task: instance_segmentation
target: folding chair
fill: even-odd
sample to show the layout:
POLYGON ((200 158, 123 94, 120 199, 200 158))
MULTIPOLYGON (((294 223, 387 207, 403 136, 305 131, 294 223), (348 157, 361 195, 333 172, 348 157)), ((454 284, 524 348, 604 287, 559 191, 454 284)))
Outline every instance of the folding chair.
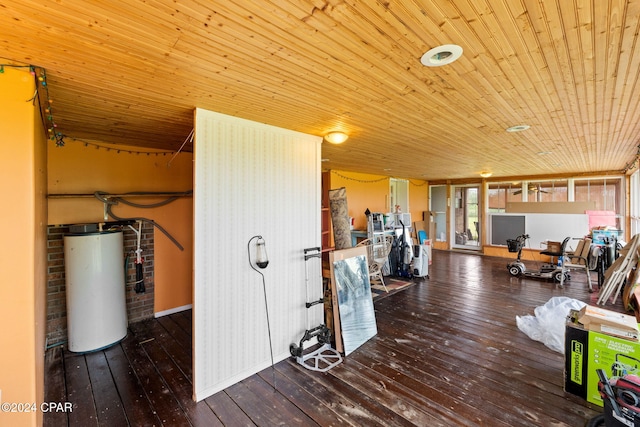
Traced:
POLYGON ((589 267, 588 257, 590 253, 592 239, 588 238, 579 240, 576 249, 572 252, 566 250, 566 244, 565 249, 562 255, 562 271, 560 283, 560 288, 563 288, 565 276, 568 276, 571 269, 579 269, 584 270, 587 276, 588 288, 589 292, 593 292, 589 267))

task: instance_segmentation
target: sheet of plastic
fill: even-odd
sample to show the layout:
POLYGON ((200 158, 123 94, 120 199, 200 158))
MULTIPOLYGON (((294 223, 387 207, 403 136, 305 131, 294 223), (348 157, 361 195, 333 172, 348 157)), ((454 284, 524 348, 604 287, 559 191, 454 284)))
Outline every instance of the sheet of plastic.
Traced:
POLYGON ((564 354, 564 339, 567 317, 572 309, 579 310, 586 305, 584 302, 567 297, 553 297, 542 306, 535 307, 534 315, 516 316, 517 327, 533 340, 541 342, 549 348, 560 353, 564 354))

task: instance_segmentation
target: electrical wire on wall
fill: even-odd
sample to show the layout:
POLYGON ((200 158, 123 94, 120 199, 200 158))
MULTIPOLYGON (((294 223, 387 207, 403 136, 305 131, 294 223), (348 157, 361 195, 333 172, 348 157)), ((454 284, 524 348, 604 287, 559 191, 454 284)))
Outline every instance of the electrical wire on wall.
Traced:
POLYGON ((187 137, 178 150, 172 157, 167 164, 167 167, 170 167, 171 164, 176 157, 182 150, 188 141, 189 142, 193 142, 194 133, 194 129, 192 127, 192 129, 187 137))
MULTIPOLYGON (((138 208, 154 208, 166 205, 182 197, 190 196, 194 193, 190 190, 189 191, 172 193, 169 197, 162 201, 154 203, 146 204, 135 203, 127 200, 123 197, 119 196, 110 196, 109 193, 98 191, 94 192, 94 197, 104 203, 107 215, 118 221, 143 221, 148 223, 159 229, 165 235, 183 252, 184 248, 167 230, 153 220, 148 218, 142 217, 125 218, 115 215, 112 211, 112 207, 121 203, 138 208)), ((132 192, 124 194, 128 196, 141 196, 166 195, 166 192, 161 193, 149 192, 132 192)))

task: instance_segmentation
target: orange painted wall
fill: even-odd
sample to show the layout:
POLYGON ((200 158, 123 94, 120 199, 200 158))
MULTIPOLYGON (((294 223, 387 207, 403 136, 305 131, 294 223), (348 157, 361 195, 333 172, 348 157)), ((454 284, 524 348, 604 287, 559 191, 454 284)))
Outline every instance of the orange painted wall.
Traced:
MULTIPOLYGON (((183 192, 192 189, 192 153, 181 153, 172 160, 173 154, 158 153, 146 154, 139 151, 149 151, 136 147, 115 147, 94 141, 87 143, 67 138, 66 146, 49 149, 49 194, 92 194, 96 191, 103 191, 112 194, 122 194, 132 192, 183 192)), ((193 226, 192 197, 185 197, 165 206, 149 209, 119 205, 113 207, 113 213, 121 218, 142 217, 153 220, 167 230, 183 247, 183 252, 159 230, 155 230, 154 278, 155 292, 154 312, 159 312, 192 304, 192 230, 193 226)), ((87 198, 49 199, 49 225, 104 222, 104 207, 102 202, 92 197, 87 198)), ((145 197, 127 199, 135 203, 148 204, 165 199, 145 197)))
MULTIPOLYGON (((0 247, 0 270, 2 277, 0 284, 0 341, 0 388, 2 392, 2 403, 34 403, 38 408, 44 397, 44 352, 46 288, 46 171, 46 141, 37 108, 29 100, 33 95, 35 88, 34 77, 26 70, 6 67, 0 76, 0 130, 3 140, 0 146, 0 192, 3 196, 3 220, 0 224, 0 234, 4 242, 0 247)), ((42 415, 40 411, 25 413, 8 413, 0 410, 0 425, 23 426, 42 425, 42 415)))
MULTIPOLYGON (((388 201, 390 189, 389 176, 374 175, 343 171, 331 171, 331 188, 334 189, 342 187, 346 188, 349 216, 354 217, 354 229, 366 230, 367 226, 365 212, 367 208, 372 212, 389 213, 388 201)), ((422 220, 422 212, 428 210, 428 184, 424 181, 410 180, 409 189, 409 206, 413 221, 422 220)))
POLYGON ((331 184, 329 188, 334 189, 345 187, 346 189, 347 203, 349 215, 354 218, 354 229, 366 230, 367 226, 367 220, 364 213, 367 208, 372 212, 379 212, 384 213, 388 211, 387 207, 389 192, 389 176, 374 175, 343 171, 332 171, 330 175, 331 184))
POLYGON ((423 220, 423 211, 429 211, 429 186, 427 181, 419 180, 409 180, 409 206, 413 221, 419 221, 423 220))

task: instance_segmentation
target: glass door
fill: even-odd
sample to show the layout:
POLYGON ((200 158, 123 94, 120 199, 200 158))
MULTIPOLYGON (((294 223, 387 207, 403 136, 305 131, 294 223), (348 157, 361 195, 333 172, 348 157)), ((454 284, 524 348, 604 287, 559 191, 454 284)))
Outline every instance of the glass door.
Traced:
POLYGON ((452 186, 452 193, 451 225, 451 244, 452 248, 461 248, 475 250, 481 250, 480 221, 480 188, 477 184, 467 186, 452 186))
POLYGON ((430 211, 434 214, 435 230, 435 236, 429 236, 427 237, 433 241, 446 242, 447 240, 446 236, 447 224, 447 185, 438 185, 436 186, 430 186, 430 211))

